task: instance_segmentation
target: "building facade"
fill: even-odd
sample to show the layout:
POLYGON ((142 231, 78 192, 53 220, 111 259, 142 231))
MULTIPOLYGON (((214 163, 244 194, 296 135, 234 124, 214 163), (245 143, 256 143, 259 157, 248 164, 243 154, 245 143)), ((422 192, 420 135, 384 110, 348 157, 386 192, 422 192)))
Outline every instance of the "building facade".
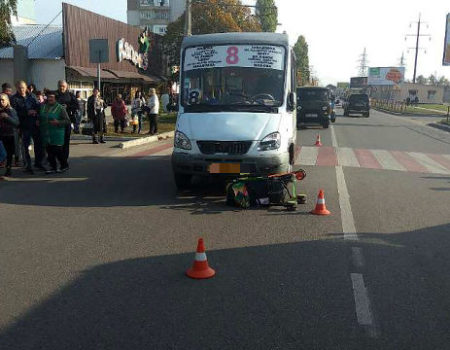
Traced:
POLYGON ((413 101, 417 97, 420 103, 425 103, 442 104, 444 101, 444 87, 409 83, 401 83, 401 84, 389 86, 372 86, 370 89, 370 95, 372 98, 389 100, 400 101, 406 101, 408 98, 413 101))
POLYGON ((127 0, 127 20, 128 24, 141 27, 142 28, 148 27, 150 31, 156 34, 164 35, 168 24, 176 20, 184 13, 185 7, 185 0, 127 0))

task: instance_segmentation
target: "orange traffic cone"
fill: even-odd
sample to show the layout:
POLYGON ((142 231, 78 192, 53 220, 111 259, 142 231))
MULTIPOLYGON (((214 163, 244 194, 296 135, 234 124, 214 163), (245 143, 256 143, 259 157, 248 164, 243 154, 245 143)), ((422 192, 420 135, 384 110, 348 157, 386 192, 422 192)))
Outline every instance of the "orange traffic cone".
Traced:
POLYGON ((323 190, 321 189, 319 192, 317 201, 315 209, 311 211, 312 214, 319 215, 328 215, 332 214, 327 209, 325 203, 325 199, 323 190))
POLYGON ((318 147, 322 146, 321 140, 320 138, 320 134, 317 134, 316 143, 315 141, 315 146, 319 146, 318 147))
POLYGON ((198 279, 204 279, 213 277, 216 271, 209 267, 205 251, 204 243, 202 238, 199 238, 198 243, 197 249, 193 266, 186 271, 186 275, 191 278, 198 279))

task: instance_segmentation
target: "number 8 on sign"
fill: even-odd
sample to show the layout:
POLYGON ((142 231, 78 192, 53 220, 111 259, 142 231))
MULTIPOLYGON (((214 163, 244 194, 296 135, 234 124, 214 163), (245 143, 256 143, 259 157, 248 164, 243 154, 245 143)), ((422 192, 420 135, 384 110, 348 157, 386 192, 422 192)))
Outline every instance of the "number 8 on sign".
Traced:
POLYGON ((227 52, 228 56, 226 58, 226 63, 229 64, 237 64, 239 61, 238 52, 238 48, 234 46, 227 48, 227 52))

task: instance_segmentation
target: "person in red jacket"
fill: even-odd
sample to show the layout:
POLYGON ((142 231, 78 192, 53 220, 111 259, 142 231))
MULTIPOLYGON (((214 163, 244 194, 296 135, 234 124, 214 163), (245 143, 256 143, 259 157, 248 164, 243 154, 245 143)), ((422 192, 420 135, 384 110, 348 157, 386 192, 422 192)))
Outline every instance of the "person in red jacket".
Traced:
POLYGON ((119 125, 122 133, 123 133, 126 125, 126 122, 127 108, 121 94, 118 94, 113 102, 111 107, 111 111, 114 121, 114 128, 116 133, 118 133, 119 125))

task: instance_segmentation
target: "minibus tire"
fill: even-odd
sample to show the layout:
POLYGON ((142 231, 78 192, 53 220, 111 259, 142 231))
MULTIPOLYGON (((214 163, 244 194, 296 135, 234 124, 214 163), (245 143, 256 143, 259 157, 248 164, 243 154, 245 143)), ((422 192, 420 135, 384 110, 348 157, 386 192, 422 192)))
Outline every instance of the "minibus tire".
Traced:
POLYGON ((191 183, 191 181, 192 175, 180 173, 174 173, 174 178, 176 186, 179 189, 185 189, 189 187, 191 183))

